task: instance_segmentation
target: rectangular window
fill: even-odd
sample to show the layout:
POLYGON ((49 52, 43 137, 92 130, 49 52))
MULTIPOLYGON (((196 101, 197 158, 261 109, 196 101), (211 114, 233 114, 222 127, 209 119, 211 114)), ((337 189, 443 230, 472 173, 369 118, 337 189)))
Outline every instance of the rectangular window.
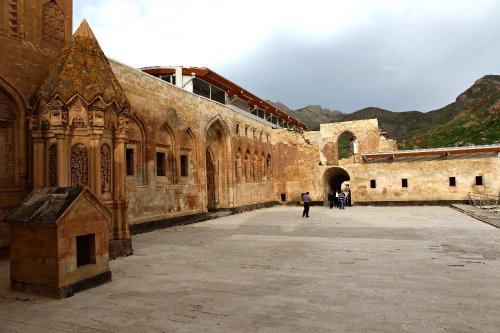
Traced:
POLYGON ((226 92, 212 85, 210 85, 210 99, 211 99, 218 102, 222 104, 226 104, 226 92))
POLYGON ((165 157, 165 153, 161 152, 157 152, 156 154, 157 172, 157 176, 165 176, 166 174, 166 167, 165 163, 166 161, 165 157))
POLYGON ((376 180, 370 180, 370 188, 376 188, 376 180))
POLYGON ((210 98, 210 85, 207 83, 197 78, 195 78, 192 80, 193 84, 193 93, 202 96, 206 98, 210 98))
POLYGON ((403 188, 407 188, 408 186, 408 180, 406 179, 402 179, 402 186, 403 188))
POLYGON ((186 155, 182 155, 180 156, 181 170, 181 176, 185 177, 188 176, 188 156, 186 155))
POLYGON ((236 124, 236 134, 240 135, 239 134, 239 124, 236 124))
POLYGON ((481 185, 479 186, 483 185, 483 177, 481 176, 477 176, 475 177, 476 183, 476 185, 481 185))
POLYGON ((90 264, 95 264, 95 234, 89 234, 76 237, 76 247, 77 267, 90 264))
POLYGON ((456 186, 456 181, 455 177, 449 177, 449 186, 454 186, 452 187, 456 186))
POLYGON ((126 175, 134 175, 134 150, 132 149, 127 148, 126 151, 126 175))

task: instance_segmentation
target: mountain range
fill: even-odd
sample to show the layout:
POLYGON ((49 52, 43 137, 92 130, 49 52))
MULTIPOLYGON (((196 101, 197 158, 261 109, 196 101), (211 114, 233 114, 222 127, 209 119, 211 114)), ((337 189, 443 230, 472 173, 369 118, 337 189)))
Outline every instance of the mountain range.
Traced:
POLYGON ((500 75, 487 75, 476 81, 473 85, 458 96, 455 101, 439 109, 427 112, 414 111, 400 112, 395 112, 375 107, 369 107, 350 113, 344 113, 340 111, 327 109, 317 105, 310 105, 300 109, 294 110, 279 102, 270 102, 307 125, 309 130, 319 130, 319 124, 377 118, 381 130, 389 133, 389 137, 397 140, 402 149, 406 149, 463 146, 491 144, 500 143, 500 75))

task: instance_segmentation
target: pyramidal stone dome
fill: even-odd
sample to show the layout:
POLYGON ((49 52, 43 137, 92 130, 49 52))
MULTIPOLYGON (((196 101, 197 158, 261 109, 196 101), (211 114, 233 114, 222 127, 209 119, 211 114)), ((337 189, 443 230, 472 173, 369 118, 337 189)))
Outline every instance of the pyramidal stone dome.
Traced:
POLYGON ((63 48, 56 63, 50 70, 48 76, 41 86, 38 92, 37 100, 48 103, 57 95, 63 102, 67 104, 77 95, 81 97, 85 103, 90 104, 99 96, 107 104, 115 103, 119 111, 127 110, 129 104, 127 98, 114 74, 106 57, 102 51, 96 38, 86 20, 83 20, 73 36, 71 44, 63 48))

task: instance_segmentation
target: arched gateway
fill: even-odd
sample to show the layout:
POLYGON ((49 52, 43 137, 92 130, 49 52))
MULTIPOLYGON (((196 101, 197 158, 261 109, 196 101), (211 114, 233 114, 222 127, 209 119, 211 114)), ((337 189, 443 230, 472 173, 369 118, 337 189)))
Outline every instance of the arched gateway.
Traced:
POLYGON ((328 204, 328 195, 331 190, 338 191, 341 187, 342 183, 350 180, 350 176, 348 172, 344 169, 340 167, 332 167, 325 171, 323 178, 324 188, 324 205, 328 204))
POLYGON ((217 116, 209 125, 206 134, 206 148, 205 146, 206 155, 207 210, 215 210, 223 208, 229 208, 232 202, 231 192, 230 189, 232 185, 231 168, 231 156, 228 131, 227 127, 221 119, 217 116))

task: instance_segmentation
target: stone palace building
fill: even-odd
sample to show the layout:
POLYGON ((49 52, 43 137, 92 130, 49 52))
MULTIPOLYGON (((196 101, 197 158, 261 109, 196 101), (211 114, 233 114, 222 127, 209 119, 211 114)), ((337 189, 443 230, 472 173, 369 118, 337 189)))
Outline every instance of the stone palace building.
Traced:
MULTIPOLYGON (((110 256, 126 255, 132 252, 131 234, 164 226, 201 219, 208 211, 225 210, 234 212, 277 204, 298 203, 303 192, 310 191, 313 202, 324 203, 329 190, 349 186, 353 205, 384 204, 429 204, 467 201, 470 192, 499 195, 500 145, 403 151, 398 151, 394 141, 381 132, 375 119, 321 125, 320 131, 307 131, 306 125, 250 92, 207 68, 163 67, 133 68, 105 56, 86 21, 72 35, 72 0, 2 0, 0 7, 0 221, 35 188, 84 186, 107 208, 111 217, 108 230, 110 256), (338 159, 338 139, 345 131, 351 134, 351 157, 338 159)), ((0 248, 8 248, 10 241, 8 224, 0 222, 0 248)), ((88 223, 82 212, 81 223, 88 223)))

